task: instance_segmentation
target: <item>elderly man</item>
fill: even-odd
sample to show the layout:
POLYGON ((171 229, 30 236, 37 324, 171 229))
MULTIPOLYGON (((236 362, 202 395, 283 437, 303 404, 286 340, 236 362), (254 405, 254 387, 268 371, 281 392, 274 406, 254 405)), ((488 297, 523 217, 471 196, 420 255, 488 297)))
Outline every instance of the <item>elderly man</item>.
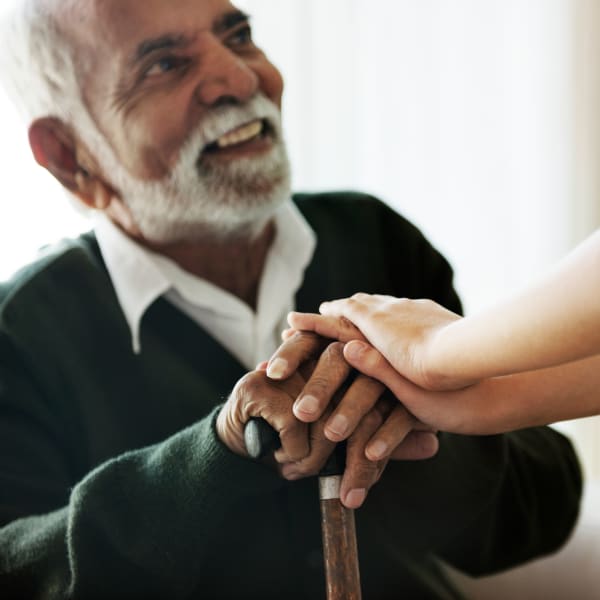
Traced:
MULTIPOLYGON (((52 248, 0 288, 0 589, 1 598, 316 598, 325 595, 314 475, 332 449, 321 419, 309 427, 295 419, 291 405, 306 386, 342 387, 356 401, 359 425, 349 440, 342 494, 345 505, 356 508, 364 597, 369 598, 458 598, 437 564, 440 558, 475 574, 500 569, 556 549, 568 536, 578 510, 581 476, 571 446, 558 433, 542 428, 487 439, 439 435, 424 431, 398 404, 387 404, 380 385, 364 377, 349 378, 338 345, 301 335, 287 342, 286 355, 299 357, 303 369, 283 382, 270 379, 256 364, 272 354, 288 309, 314 311, 322 299, 345 296, 359 289, 399 296, 426 296, 459 311, 448 264, 409 223, 375 200, 358 194, 295 195, 290 202, 288 165, 280 127, 281 76, 253 42, 247 16, 223 0, 21 0, 3 32, 3 68, 28 119, 30 143, 36 160, 97 215, 94 232, 52 248), (241 433, 250 416, 264 416, 280 433, 282 445, 269 466, 245 457, 241 433), (383 420, 396 425, 398 446, 377 463, 365 458, 365 443, 383 420), (419 462, 398 459, 431 457, 419 462)), ((304 393, 304 408, 310 408, 310 394, 304 393)))

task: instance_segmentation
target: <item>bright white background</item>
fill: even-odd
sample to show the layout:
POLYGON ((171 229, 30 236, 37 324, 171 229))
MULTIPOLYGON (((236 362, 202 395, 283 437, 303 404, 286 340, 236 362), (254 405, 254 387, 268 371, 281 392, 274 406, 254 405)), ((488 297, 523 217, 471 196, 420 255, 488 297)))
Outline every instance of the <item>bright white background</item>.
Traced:
MULTIPOLYGON (((414 221, 452 262, 467 312, 474 312, 520 286, 549 265, 600 224, 600 122, 594 108, 600 109, 600 12, 596 0, 246 0, 238 3, 253 15, 256 38, 282 70, 287 80, 284 115, 297 189, 359 189, 376 194, 414 221)), ((3 191, 0 201, 0 279, 29 259, 40 245, 87 228, 87 223, 73 211, 59 187, 31 161, 25 132, 11 107, 0 96, 0 163, 3 167, 3 191)), ((597 419, 568 424, 591 473, 600 476, 600 429, 597 419)))

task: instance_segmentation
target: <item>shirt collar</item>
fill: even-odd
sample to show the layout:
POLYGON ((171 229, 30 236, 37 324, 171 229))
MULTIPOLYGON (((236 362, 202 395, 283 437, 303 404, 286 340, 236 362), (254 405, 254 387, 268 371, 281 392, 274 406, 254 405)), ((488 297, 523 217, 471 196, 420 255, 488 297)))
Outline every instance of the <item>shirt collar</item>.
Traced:
MULTIPOLYGON (((241 300, 207 281, 183 270, 173 261, 140 245, 127 235, 102 213, 97 213, 95 217, 95 232, 100 249, 115 290, 118 300, 130 329, 134 353, 140 353, 140 325, 145 312, 158 298, 174 290, 188 303, 222 314, 233 316, 243 310, 251 311, 241 300), (215 294, 219 294, 219 302, 215 303, 215 294)), ((292 201, 288 200, 275 213, 276 236, 267 256, 258 296, 257 315, 265 315, 269 312, 261 309, 269 300, 268 288, 272 289, 275 283, 270 276, 269 286, 264 286, 265 274, 286 273, 284 280, 279 282, 294 294, 302 283, 304 270, 312 258, 316 244, 315 234, 292 201)))
POLYGON ((107 217, 98 211, 95 215, 95 233, 105 263, 113 284, 120 305, 130 329, 133 349, 137 354, 140 350, 139 331, 142 318, 149 306, 170 288, 170 283, 157 267, 155 261, 151 259, 153 253, 136 242, 128 236, 107 217))

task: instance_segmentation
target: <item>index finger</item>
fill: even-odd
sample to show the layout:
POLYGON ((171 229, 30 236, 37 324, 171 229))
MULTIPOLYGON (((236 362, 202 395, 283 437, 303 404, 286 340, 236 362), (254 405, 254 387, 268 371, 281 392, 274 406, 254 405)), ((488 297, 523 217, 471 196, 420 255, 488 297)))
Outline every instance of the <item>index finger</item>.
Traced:
POLYGON ((363 293, 357 293, 350 297, 321 303, 319 310, 322 315, 331 318, 344 318, 356 327, 366 332, 365 325, 369 325, 368 321, 372 314, 385 308, 389 301, 395 299, 389 296, 379 295, 374 295, 363 293))
POLYGON ((310 359, 317 357, 329 342, 314 332, 296 331, 283 342, 268 362, 266 373, 269 378, 275 380, 285 380, 298 370, 301 365, 310 359))
POLYGON ((342 316, 328 316, 311 313, 292 312, 288 314, 288 322, 294 330, 312 331, 324 337, 344 342, 355 340, 359 340, 366 341, 366 339, 358 328, 350 321, 342 316))

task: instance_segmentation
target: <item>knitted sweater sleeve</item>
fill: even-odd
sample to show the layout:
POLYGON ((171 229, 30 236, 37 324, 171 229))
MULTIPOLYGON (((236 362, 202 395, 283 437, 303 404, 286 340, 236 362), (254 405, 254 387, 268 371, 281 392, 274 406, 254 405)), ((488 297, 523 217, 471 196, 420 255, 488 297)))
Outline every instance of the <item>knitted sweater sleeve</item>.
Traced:
POLYGON ((217 409, 203 419, 160 443, 120 455, 100 465, 69 490, 73 476, 68 452, 63 452, 60 424, 31 377, 17 360, 5 338, 0 336, 0 526, 0 597, 7 598, 185 598, 198 584, 198 574, 219 535, 219 530, 233 504, 277 488, 282 484, 270 469, 232 454, 217 438, 214 428, 217 409))

